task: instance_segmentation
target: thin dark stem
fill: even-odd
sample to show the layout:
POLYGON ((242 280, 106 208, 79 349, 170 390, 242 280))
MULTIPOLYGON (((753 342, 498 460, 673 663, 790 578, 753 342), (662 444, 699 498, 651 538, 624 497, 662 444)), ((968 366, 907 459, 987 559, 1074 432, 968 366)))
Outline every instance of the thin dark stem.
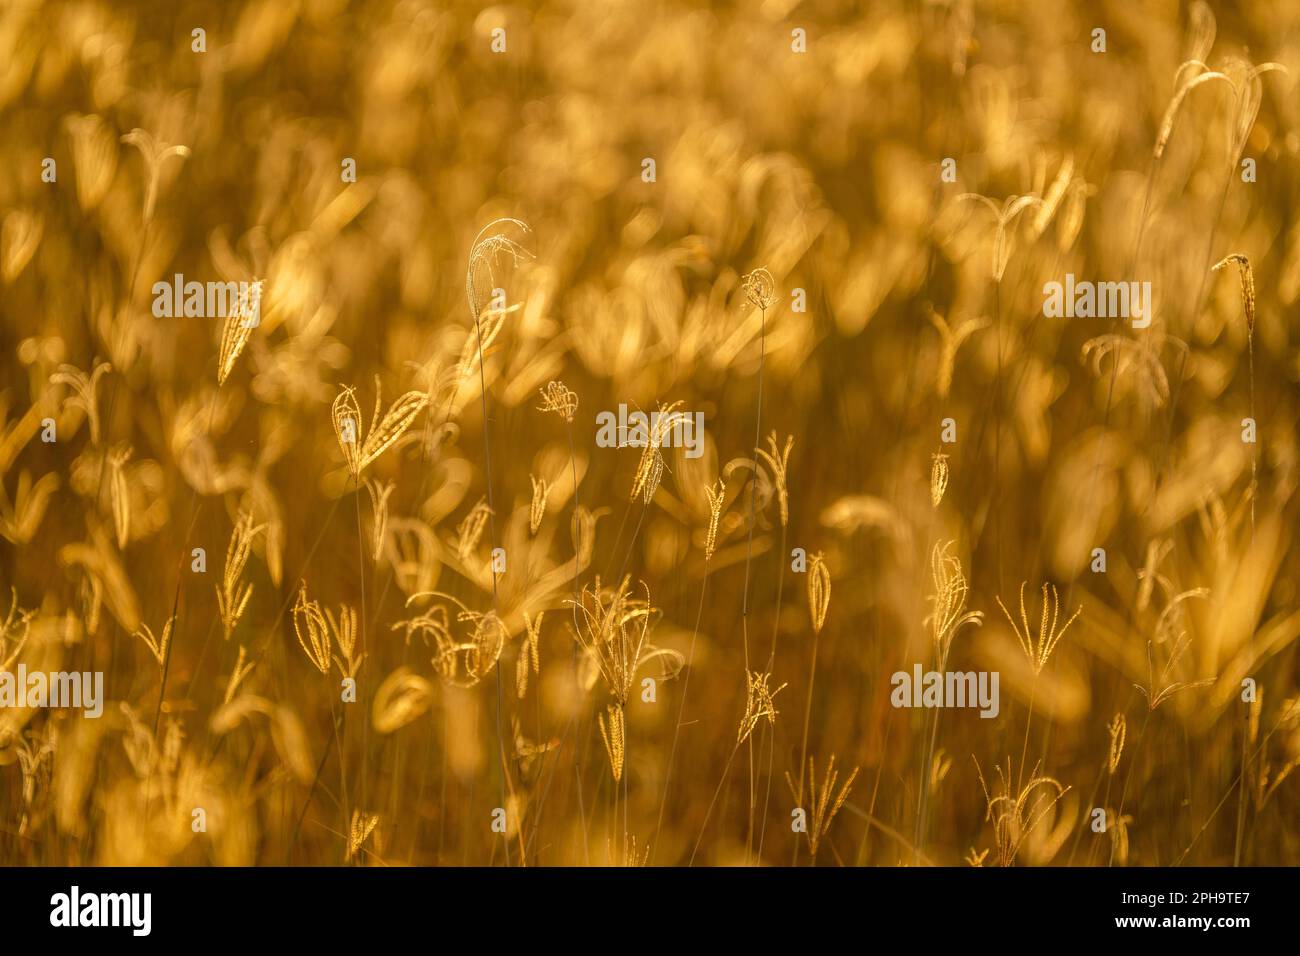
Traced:
MULTIPOLYGON (((783 523, 782 528, 781 549, 778 555, 778 582, 771 648, 765 673, 773 674, 777 648, 782 604, 787 536, 787 526, 783 523)), ((775 729, 769 726, 765 731, 768 748, 766 772, 767 782, 761 819, 757 852, 757 859, 761 861, 765 837, 765 833, 772 786, 772 768, 775 746, 775 729)))
POLYGON ((675 763, 675 757, 689 686, 696 640, 698 635, 704 601, 708 580, 708 563, 706 559, 697 612, 696 619, 688 649, 682 693, 679 703, 678 711, 674 724, 674 732, 666 766, 664 787, 655 830, 656 838, 651 851, 651 863, 657 850, 658 836, 662 830, 665 809, 675 763))
MULTIPOLYGON (((1128 771, 1125 776, 1125 781, 1121 793, 1118 809, 1116 813, 1116 822, 1122 818, 1127 792, 1142 752, 1142 745, 1152 712, 1149 706, 1134 747, 1134 752, 1130 762, 1128 771)), ((1112 841, 1108 866, 1114 864, 1115 842, 1112 841)))
MULTIPOLYGON (((801 806, 804 792, 805 770, 807 763, 807 744, 811 714, 820 632, 815 630, 809 674, 808 691, 802 733, 799 780, 796 798, 797 804, 801 806)), ((796 840, 791 866, 797 865, 799 853, 799 844, 796 840)))
MULTIPOLYGON (((354 476, 354 497, 357 535, 357 544, 360 596, 360 610, 359 619, 361 656, 365 657, 366 652, 365 626, 366 620, 365 573, 360 501, 360 493, 359 476, 354 476)), ((362 720, 361 786, 360 807, 363 813, 367 812, 368 768, 368 747, 369 721, 362 720)))
MULTIPOLYGON (((753 537, 756 520, 756 504, 758 457, 757 452, 761 438, 761 425, 763 370, 765 354, 765 307, 760 312, 760 358, 758 374, 754 447, 754 471, 750 486, 750 517, 747 541, 742 604, 742 630, 746 675, 747 681, 750 667, 748 626, 749 610, 749 592, 753 537)), ((756 807, 754 782, 753 737, 748 735, 748 768, 749 784, 748 817, 746 836, 746 861, 752 850, 754 824, 754 815, 756 807)))
MULTIPOLYGON (((292 855, 298 839, 302 823, 310 806, 322 772, 329 754, 329 747, 327 743, 319 761, 307 795, 294 827, 286 856, 288 863, 292 866, 292 855)), ((337 748, 338 738, 338 718, 336 717, 334 723, 334 733, 333 738, 337 748)))
POLYGON ((731 750, 727 760, 720 780, 706 813, 700 832, 688 863, 688 867, 692 866, 701 844, 711 815, 727 779, 734 758, 739 749, 739 741, 731 750))
MULTIPOLYGON (((474 318, 477 336, 482 414, 489 529, 489 565, 492 577, 493 608, 497 626, 505 627, 500 621, 498 586, 495 558, 496 541, 489 426, 481 325, 476 311, 474 318)), ((496 729, 502 779, 501 791, 503 807, 509 808, 508 794, 512 790, 507 762, 502 725, 503 696, 500 669, 498 665, 495 669, 496 701, 496 729)), ((509 839, 504 840, 506 866, 510 865, 509 839)), ((517 827, 519 836, 522 850, 522 827, 517 827)))

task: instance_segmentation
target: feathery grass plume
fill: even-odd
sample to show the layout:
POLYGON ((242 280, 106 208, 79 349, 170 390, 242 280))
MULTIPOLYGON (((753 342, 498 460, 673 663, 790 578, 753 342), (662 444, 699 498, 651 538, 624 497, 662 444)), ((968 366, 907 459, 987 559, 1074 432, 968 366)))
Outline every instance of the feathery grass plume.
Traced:
POLYGON ((598 723, 615 782, 621 781, 625 757, 625 738, 626 730, 624 710, 622 704, 615 703, 607 705, 608 722, 605 714, 598 714, 598 723))
POLYGON ((394 401, 377 425, 375 423, 380 408, 379 395, 379 380, 376 376, 376 398, 375 415, 363 446, 359 466, 362 470, 397 441, 427 404, 427 397, 424 393, 413 390, 407 392, 394 401))
POLYGON ((535 535, 540 527, 545 514, 550 486, 544 478, 540 479, 530 475, 530 480, 532 487, 532 496, 530 505, 529 524, 530 532, 535 535))
POLYGON ((771 307, 777 300, 775 282, 769 270, 765 268, 760 268, 742 276, 741 280, 742 290, 748 301, 756 308, 764 312, 771 307))
POLYGON ((1160 159, 1171 135, 1175 120, 1183 101, 1192 90, 1201 85, 1217 79, 1233 85, 1232 80, 1225 74, 1215 71, 1211 71, 1207 65, 1199 60, 1190 60, 1182 63, 1176 72, 1174 82, 1175 90, 1162 119, 1154 146, 1153 155, 1155 159, 1160 159))
POLYGON ((537 408, 544 412, 552 412, 558 415, 567 423, 572 423, 578 406, 578 398, 575 392, 567 388, 562 381, 552 380, 539 390, 542 397, 542 404, 537 408))
POLYGON ((769 689, 768 683, 773 674, 746 670, 746 698, 745 711, 741 719, 737 733, 737 747, 750 736, 761 720, 766 719, 773 727, 778 713, 774 705, 774 697, 788 685, 784 683, 774 689, 769 689))
POLYGON ((820 634, 826 618, 831 594, 831 580, 829 571, 824 562, 823 553, 819 551, 809 557, 807 572, 807 586, 810 617, 815 634, 820 634))
POLYGON ((1147 702, 1149 712, 1154 712, 1162 703, 1183 691, 1213 684, 1215 678, 1207 678, 1190 681, 1169 681, 1170 673, 1185 652, 1189 639, 1185 633, 1172 643, 1168 660, 1160 673, 1160 680, 1163 685, 1157 690, 1154 662, 1154 641, 1147 641, 1148 683, 1144 686, 1134 683, 1134 687, 1143 695, 1147 702))
POLYGON ((955 542, 950 541, 943 544, 936 542, 931 551, 931 572, 934 592, 928 597, 934 608, 925 623, 930 625, 934 654, 941 668, 948 659, 951 644, 958 631, 967 624, 981 625, 984 615, 979 611, 966 611, 969 586, 959 559, 949 552, 955 542))
MULTIPOLYGON (((858 767, 854 768, 836 795, 835 788, 840 773, 835 768, 836 755, 831 754, 825 774, 819 787, 815 771, 814 757, 808 757, 808 786, 811 805, 807 823, 806 837, 814 865, 821 843, 825 838, 835 817, 844 804, 859 771, 858 767)), ((795 781, 788 771, 784 777, 796 800, 800 799, 795 781)))
POLYGON ((239 648, 237 661, 228 681, 223 696, 223 704, 229 704, 234 697, 243 682, 256 666, 256 661, 246 663, 247 649, 242 644, 239 648))
POLYGON ((396 486, 396 482, 366 479, 364 483, 371 500, 373 517, 372 532, 372 559, 378 563, 382 555, 388 523, 389 509, 388 500, 396 486))
POLYGON ((356 477, 360 471, 359 465, 362 423, 360 409, 356 399, 355 390, 351 386, 341 387, 331 406, 331 419, 339 445, 351 474, 356 477))
POLYGON ((661 481, 665 467, 665 463, 659 447, 648 447, 643 454, 635 477, 633 490, 630 497, 634 500, 640 492, 646 505, 650 503, 661 481))
POLYGON ((947 398, 950 391, 957 353, 966 340, 975 333, 988 327, 990 323, 985 317, 971 318, 957 324, 955 328, 949 325, 945 317, 939 314, 932 306, 928 306, 927 317, 940 336, 940 351, 938 369, 936 376, 936 393, 941 398, 947 398))
POLYGON ((150 627, 142 621, 139 627, 135 632, 133 636, 140 638, 147 646, 151 654, 157 662, 160 668, 164 665, 173 629, 174 619, 169 618, 164 626, 161 638, 156 638, 150 627))
POLYGON ((240 582, 251 551, 253 538, 265 529, 265 525, 254 525, 251 512, 241 512, 236 521, 229 541, 221 585, 215 588, 220 618, 223 626, 225 639, 229 639, 242 616, 251 597, 253 586, 251 582, 240 582))
POLYGON ((118 550, 125 549, 130 537, 131 513, 131 500, 123 466, 133 455, 133 448, 128 444, 123 444, 110 451, 106 457, 109 468, 109 484, 113 518, 118 550))
POLYGON ((305 580, 300 585, 300 592, 292 610, 294 630, 301 647, 312 665, 324 675, 328 674, 331 662, 330 640, 327 619, 316 601, 308 600, 305 580))
POLYGON ((346 604, 341 604, 337 619, 327 607, 323 610, 340 653, 332 658, 344 678, 355 679, 356 674, 367 655, 363 653, 358 657, 356 653, 356 645, 358 634, 358 619, 356 609, 346 604))
POLYGON ((705 564, 711 559, 716 547, 718 527, 725 495, 725 480, 720 478, 715 481, 714 485, 705 487, 705 493, 710 509, 710 517, 705 542, 705 564))
POLYGON ((981 203, 992 212, 995 218, 995 228, 990 271, 990 277, 994 283, 1000 284, 1009 260, 1012 243, 1007 234, 1008 228, 1020 213, 1030 206, 1042 204, 1042 200, 1036 196, 1008 196, 1000 208, 994 201, 983 195, 972 193, 963 193, 956 197, 957 201, 976 201, 981 203))
POLYGON ((432 663, 436 673, 447 683, 461 687, 474 687, 497 663, 508 635, 505 626, 495 612, 475 612, 450 595, 434 591, 416 593, 407 599, 406 605, 432 597, 453 602, 458 608, 456 619, 458 623, 471 625, 468 636, 460 640, 454 635, 450 622, 450 613, 445 605, 436 604, 415 617, 393 625, 393 629, 404 629, 408 643, 411 636, 418 635, 433 651, 432 663))
POLYGON ((641 496, 646 504, 650 503, 659 485, 665 467, 661 449, 665 437, 685 418, 685 414, 675 411, 683 402, 677 401, 670 404, 660 404, 649 429, 638 465, 630 495, 631 501, 641 496))
MULTIPOLYGON (((433 648, 452 640, 451 636, 450 613, 444 604, 435 604, 413 618, 392 624, 391 630, 402 629, 405 633, 405 643, 408 647, 413 636, 419 636, 427 647, 433 648)), ((418 592, 407 598, 406 604, 408 607, 417 600, 434 592, 418 592)))
POLYGON ((1241 298, 1248 331, 1248 336, 1252 336, 1255 327, 1256 301, 1255 282, 1251 263, 1248 257, 1243 254, 1230 254, 1222 259, 1211 268, 1216 272, 1233 263, 1238 267, 1241 290, 1241 298))
POLYGON ((188 158, 192 152, 187 146, 171 144, 158 139, 149 132, 141 128, 135 128, 121 136, 121 142, 135 146, 140 152, 146 168, 146 185, 142 215, 143 221, 147 223, 152 220, 158 194, 164 162, 171 157, 188 158))
POLYGON ((412 722, 428 710, 433 700, 433 684, 404 667, 399 667, 384 680, 376 692, 372 712, 372 725, 377 733, 384 735, 390 734, 412 722))
POLYGON ((1103 374, 1102 363, 1107 356, 1111 357, 1113 364, 1110 377, 1125 388, 1132 391, 1154 407, 1162 407, 1170 399, 1170 386, 1161 356, 1164 346, 1169 345, 1187 355, 1189 351, 1187 344, 1178 338, 1150 328, 1137 339, 1123 334, 1106 334, 1089 339, 1081 348, 1081 361, 1090 364, 1094 374, 1100 379, 1103 374))
POLYGON ((647 640, 650 623, 657 610, 651 605, 648 587, 643 583, 644 598, 632 598, 630 577, 624 577, 616 589, 603 588, 598 575, 592 584, 583 586, 577 599, 565 601, 576 607, 579 617, 574 637, 593 659, 611 698, 620 705, 628 703, 637 671, 652 661, 661 661, 666 675, 675 675, 685 660, 679 652, 655 647, 647 640))
POLYGON ((1028 781, 1018 792, 1013 792, 1011 781, 1011 758, 1007 757, 1007 768, 1005 774, 1001 765, 996 765, 1000 781, 996 792, 990 793, 978 762, 972 754, 986 802, 985 820, 993 822, 997 865, 1004 867, 1013 865, 1025 840, 1070 788, 1049 776, 1039 774, 1039 766, 1035 765, 1028 781))
POLYGON ((527 224, 518 219, 503 217, 492 221, 482 228, 471 245, 466 276, 466 291, 471 313, 476 325, 482 313, 480 303, 480 281, 485 277, 488 283, 487 288, 492 289, 496 281, 493 261, 503 254, 509 257, 513 264, 518 264, 521 260, 531 258, 531 254, 520 245, 507 237, 504 233, 496 232, 485 236, 489 231, 508 224, 515 225, 524 235, 531 231, 527 224))
POLYGON ((755 451, 762 458, 772 473, 780 508, 781 523, 783 528, 788 525, 789 513, 787 478, 788 462, 794 439, 793 435, 787 436, 783 449, 778 452, 775 430, 767 438, 770 452, 760 448, 755 451))
POLYGON ((363 813, 358 809, 354 809, 352 814, 347 847, 347 859, 350 860, 359 853, 363 845, 379 823, 379 815, 371 813, 363 813))
POLYGON ((381 379, 375 375, 375 404, 370 426, 364 433, 355 391, 351 386, 342 386, 332 405, 331 417, 337 439, 351 474, 358 479, 365 468, 398 440, 428 403, 427 393, 414 390, 408 391, 395 400, 381 419, 381 379))
POLYGON ((1056 586, 1044 582, 1041 589, 1042 601, 1040 622, 1036 634, 1031 628, 1024 598, 1027 582, 1023 582, 1020 589, 1020 624, 1017 623, 998 596, 996 600, 1015 632, 1035 676, 1041 672, 1061 638, 1081 612, 1081 608, 1077 608, 1073 615, 1058 629, 1060 606, 1056 586))
POLYGON ((223 325, 218 362, 218 384, 222 385, 229 376, 253 331, 260 323, 260 314, 263 280, 255 280, 245 285, 241 283, 237 307, 227 316, 223 325))
MULTIPOLYGON (((507 635, 504 625, 494 612, 461 611, 457 620, 473 624, 468 641, 453 648, 454 659, 463 665, 468 686, 478 683, 496 664, 503 649, 507 635)), ((435 668, 445 675, 449 658, 444 657, 443 662, 435 661, 435 668)))
POLYGON ((82 409, 88 422, 92 445, 99 445, 100 423, 97 390, 100 378, 112 369, 112 365, 106 361, 94 364, 88 375, 74 366, 64 363, 50 377, 50 383, 66 385, 74 393, 66 398, 64 404, 82 409))
POLYGON ((1125 716, 1121 713, 1117 713, 1112 721, 1106 725, 1110 741, 1107 760, 1107 771, 1112 776, 1117 770, 1125 744, 1127 727, 1125 716))
POLYGON ((949 474, 948 455, 943 453, 933 453, 931 457, 932 463, 930 481, 930 495, 933 507, 938 507, 942 500, 948 486, 949 474))
POLYGON ((525 634, 516 661, 516 688, 518 698, 522 700, 526 695, 530 671, 535 674, 540 672, 539 649, 540 630, 545 611, 540 611, 535 619, 524 611, 525 634))
POLYGON ((484 497, 479 500, 457 527, 457 542, 456 546, 457 556, 462 564, 467 564, 470 557, 477 548, 488 521, 491 511, 487 505, 484 497))

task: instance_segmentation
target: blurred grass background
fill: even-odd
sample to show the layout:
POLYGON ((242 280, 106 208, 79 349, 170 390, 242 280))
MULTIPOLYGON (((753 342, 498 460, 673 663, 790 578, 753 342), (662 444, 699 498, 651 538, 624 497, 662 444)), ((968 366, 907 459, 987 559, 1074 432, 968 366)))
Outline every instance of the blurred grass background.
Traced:
POLYGON ((815 859, 819 864, 1279 864, 1299 861, 1297 662, 1297 352, 1300 12, 1291 4, 941 2, 479 5, 299 0, 181 3, 7 2, 0 9, 0 292, 2 587, 16 596, 0 659, 106 673, 106 715, 0 710, 0 860, 8 864, 607 864, 743 864, 808 862, 810 845, 790 824, 804 755, 856 775, 815 859), (608 697, 571 633, 573 589, 626 576, 655 609, 647 640, 690 659, 687 669, 647 664, 626 707, 626 765, 616 787, 600 732, 608 697), (985 616, 954 638, 949 667, 1001 673, 1000 716, 890 708, 891 673, 932 664, 932 552, 947 542, 971 583, 964 607, 985 616), (339 385, 355 386, 367 428, 378 374, 385 399, 427 390, 430 404, 365 477, 393 483, 379 561, 372 558, 373 499, 352 481, 329 420, 339 385), (652 502, 628 501, 641 451, 596 447, 596 413, 675 402, 705 413, 707 453, 696 461, 670 449, 652 502), (176 274, 198 281, 263 280, 262 321, 219 389, 220 320, 153 317, 151 285, 176 274), (501 658, 470 688, 440 678, 423 637, 403 633, 435 589, 504 624, 501 658), (304 580, 311 600, 361 609, 358 703, 347 704, 298 649, 293 606, 304 580), (1077 279, 1152 282, 1153 326, 1042 317, 1044 282, 1077 279), (464 277, 476 234, 507 215, 531 227, 506 231, 531 257, 491 263, 511 308, 480 358, 464 277), (1081 614, 1036 677, 997 598, 1017 615, 1022 581, 1035 629, 1041 583, 1081 614), (228 637, 214 595, 240 512, 262 525, 243 575, 253 595, 228 637), (815 658, 807 578, 789 568, 794 547, 823 553, 832 591, 815 658), (749 671, 763 671, 771 646, 776 715, 736 748, 749 671), (757 432, 792 438, 785 524, 772 468, 752 463, 757 432), (537 671, 521 699, 515 677, 526 621, 542 612, 537 671), (537 408, 546 382, 562 380, 579 402, 572 425, 537 408), (601 515, 576 584, 570 522, 578 509, 601 515), (1257 294, 1248 328, 1235 268, 1210 270, 1233 252, 1249 257, 1257 294), (760 312, 744 295, 742 276, 762 267, 773 276, 776 304, 760 312), (491 479, 495 522, 475 541, 461 530, 491 479), (716 552, 705 567, 710 485, 726 478, 716 552), (969 194, 1037 199, 1005 225, 969 194), (1160 157, 1153 155, 1173 98, 1203 68, 1227 78, 1185 90, 1160 157), (166 159, 120 139, 135 128, 191 153, 166 159), (533 475, 552 485, 539 531, 528 528, 533 475), (136 632, 160 634, 176 612, 164 668, 136 632), (932 504, 932 455, 948 454, 946 493, 932 504), (105 361, 91 401, 81 401, 65 364, 86 378, 105 361), (494 600, 490 547, 508 554, 494 600), (206 549, 207 573, 189 571, 192 547, 206 549), (1108 832, 1090 829, 1092 808, 1106 809, 1108 832), (1240 441, 1253 407, 1258 445, 1240 441), (1128 731, 1112 762, 1116 715, 1128 731))

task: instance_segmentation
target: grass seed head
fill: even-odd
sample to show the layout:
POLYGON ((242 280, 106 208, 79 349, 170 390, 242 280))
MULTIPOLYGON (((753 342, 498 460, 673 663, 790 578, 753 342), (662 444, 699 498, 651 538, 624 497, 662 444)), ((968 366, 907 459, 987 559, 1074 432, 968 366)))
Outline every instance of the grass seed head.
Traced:
POLYGON ((1213 266, 1213 271, 1218 271, 1231 263, 1237 265, 1239 273, 1243 311, 1246 321, 1248 334, 1253 334, 1255 326, 1256 304, 1255 284, 1253 271, 1249 258, 1242 254, 1231 254, 1221 260, 1213 266))
POLYGON ((1014 630, 1033 672, 1036 677, 1046 665, 1058 643, 1070 626, 1080 616, 1081 608, 1077 609, 1063 625, 1059 624, 1060 601, 1056 586, 1046 583, 1042 585, 1042 604, 1039 624, 1036 630, 1031 628, 1024 596, 1027 581, 1020 587, 1020 618, 1018 624, 998 596, 997 602, 1014 630))
POLYGON ((932 463, 930 481, 930 495, 933 507, 938 507, 942 500, 948 486, 949 476, 948 454, 936 453, 931 456, 932 463))
POLYGON ((745 710, 739 725, 737 735, 737 745, 744 742, 758 725, 760 721, 766 719, 773 727, 778 713, 774 704, 774 697, 788 685, 782 684, 773 690, 768 687, 772 674, 746 671, 746 697, 745 710))
POLYGON ((1116 772, 1122 755, 1126 739, 1127 726, 1125 716, 1118 712, 1107 726, 1110 742, 1107 760, 1107 771, 1111 776, 1116 772))
POLYGON ((792 435, 787 437, 783 447, 779 452, 776 440, 776 432, 774 431, 767 438, 769 450, 756 449, 757 455, 764 461, 771 472, 779 504, 782 528, 788 526, 789 516, 789 500, 787 480, 788 462, 794 439, 792 435))
POLYGON ((578 406, 578 398, 575 392, 569 389, 561 381, 553 380, 539 390, 542 397, 542 403, 539 407, 540 411, 557 414, 567 423, 572 423, 578 406))
POLYGON ((308 599, 305 581, 300 583, 299 595, 292 610, 294 630, 301 647, 311 664, 323 675, 328 675, 331 663, 330 642, 328 622, 318 603, 308 599))
POLYGON ((807 584, 809 608, 812 625, 815 633, 819 635, 825 623, 831 595, 831 580, 829 571, 825 564, 822 551, 809 557, 807 572, 807 584))

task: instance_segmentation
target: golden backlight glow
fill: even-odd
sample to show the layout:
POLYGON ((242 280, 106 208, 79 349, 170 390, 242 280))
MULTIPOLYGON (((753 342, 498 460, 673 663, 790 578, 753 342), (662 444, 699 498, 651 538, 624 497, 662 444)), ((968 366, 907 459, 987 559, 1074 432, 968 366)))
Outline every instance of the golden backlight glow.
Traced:
POLYGON ((718 5, 557 0, 496 6, 416 0, 7 0, 0 21, 0 865, 985 866, 1268 865, 1300 862, 1300 220, 1300 7, 1293 3, 762 0, 718 5))

